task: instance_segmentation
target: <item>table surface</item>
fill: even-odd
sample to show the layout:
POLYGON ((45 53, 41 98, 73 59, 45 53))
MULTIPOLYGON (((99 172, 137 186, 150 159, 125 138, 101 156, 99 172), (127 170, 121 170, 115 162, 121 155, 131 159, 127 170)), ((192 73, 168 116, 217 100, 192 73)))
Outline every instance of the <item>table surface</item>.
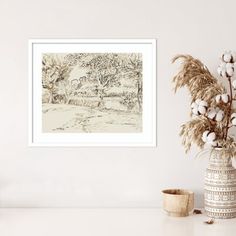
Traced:
POLYGON ((224 220, 215 220, 215 224, 210 225, 202 223, 209 218, 203 215, 195 215, 179 218, 169 217, 160 209, 152 208, 148 209, 124 208, 91 208, 87 209, 75 208, 16 208, 2 208, 0 211, 0 235, 4 236, 89 236, 156 236, 203 236, 231 236, 236 235, 236 219, 224 220))

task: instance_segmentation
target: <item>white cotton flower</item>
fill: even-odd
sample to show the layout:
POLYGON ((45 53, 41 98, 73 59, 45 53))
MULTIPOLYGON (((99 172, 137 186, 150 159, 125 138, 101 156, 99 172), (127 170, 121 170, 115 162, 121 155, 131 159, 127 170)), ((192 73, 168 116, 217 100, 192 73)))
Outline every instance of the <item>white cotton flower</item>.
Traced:
POLYGON ((207 102, 203 101, 202 99, 199 103, 198 110, 200 113, 201 114, 205 114, 207 110, 207 106, 208 106, 207 102))
POLYGON ((214 119, 217 113, 215 109, 214 108, 210 108, 207 114, 207 117, 210 119, 214 119))
POLYGON ((225 52, 222 56, 222 60, 227 63, 228 62, 230 62, 232 58, 231 52, 229 51, 227 52, 225 52))
POLYGON ((207 110, 207 107, 203 106, 199 106, 198 109, 199 113, 201 114, 205 114, 207 110))
POLYGON ((223 78, 227 78, 227 76, 226 69, 223 69, 222 72, 222 76, 223 78))
POLYGON ((198 106, 196 102, 194 102, 191 104, 192 112, 193 114, 198 115, 198 106))
POLYGON ((236 126, 236 118, 234 117, 231 121, 232 125, 235 126, 236 126))
POLYGON ((218 94, 215 98, 215 99, 217 103, 223 102, 224 103, 228 103, 230 98, 228 94, 218 94))
POLYGON ((204 131, 202 135, 202 139, 206 144, 207 140, 207 137, 210 132, 211 131, 206 130, 208 131, 204 131))
POLYGON ((217 70, 218 73, 221 77, 226 78, 227 76, 227 72, 226 63, 224 62, 222 63, 221 63, 217 70))
POLYGON ((236 80, 233 80, 232 83, 233 88, 236 89, 236 80))
POLYGON ((234 74, 234 68, 227 68, 226 73, 227 77, 232 77, 234 74))
POLYGON ((221 76, 222 70, 223 69, 219 66, 217 69, 217 73, 221 76))
POLYGON ((202 135, 202 138, 203 142, 207 143, 205 144, 210 144, 212 146, 217 146, 216 137, 216 136, 215 132, 213 132, 206 130, 208 131, 204 131, 202 135))
POLYGON ((218 108, 210 108, 207 113, 207 116, 208 118, 219 122, 223 120, 224 116, 224 112, 217 107, 218 108))
POLYGON ((191 106, 192 109, 197 108, 198 108, 198 103, 197 105, 196 101, 192 103, 191 106))
POLYGON ((227 63, 229 62, 232 63, 236 61, 235 58, 236 60, 236 56, 235 52, 229 51, 225 51, 222 56, 222 61, 223 61, 227 63))
POLYGON ((225 68, 228 69, 229 68, 233 68, 234 67, 234 63, 231 63, 229 62, 225 64, 225 68))
POLYGON ((234 64, 236 61, 236 54, 235 52, 227 51, 229 52, 225 52, 222 56, 222 62, 217 69, 218 74, 222 77, 224 78, 228 78, 233 76, 235 71, 234 64))
POLYGON ((236 113, 232 113, 231 116, 231 118, 236 117, 236 113))
POLYGON ((231 53, 233 58, 233 62, 236 62, 236 52, 235 51, 231 53))
POLYGON ((215 120, 219 122, 223 120, 224 116, 224 112, 221 110, 219 110, 216 115, 215 120))
POLYGON ((205 114, 207 111, 207 106, 208 106, 207 102, 204 101, 200 99, 196 99, 196 101, 191 104, 192 113, 196 115, 205 114))
POLYGON ((218 94, 215 98, 215 99, 218 104, 221 100, 221 94, 218 94))
POLYGON ((224 103, 228 103, 229 101, 229 95, 227 94, 223 94, 221 95, 221 99, 224 103))
POLYGON ((227 63, 226 66, 226 73, 227 77, 232 77, 234 74, 234 64, 232 63, 227 63))
POLYGON ((215 140, 216 136, 217 135, 213 132, 210 132, 207 136, 207 141, 209 142, 213 142, 215 140))
POLYGON ((233 126, 236 126, 236 113, 232 113, 231 116, 231 122, 233 126))
POLYGON ((199 115, 198 110, 198 108, 194 108, 193 107, 192 112, 194 115, 199 115))

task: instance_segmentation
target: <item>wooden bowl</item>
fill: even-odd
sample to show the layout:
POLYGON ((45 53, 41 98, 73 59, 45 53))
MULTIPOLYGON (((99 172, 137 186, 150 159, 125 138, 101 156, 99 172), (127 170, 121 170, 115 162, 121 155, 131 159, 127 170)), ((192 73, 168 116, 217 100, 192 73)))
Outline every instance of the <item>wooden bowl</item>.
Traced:
POLYGON ((193 210, 194 206, 194 194, 192 191, 181 189, 167 189, 162 191, 163 195, 163 208, 167 213, 170 216, 174 216, 179 217, 188 216, 191 211, 193 210))

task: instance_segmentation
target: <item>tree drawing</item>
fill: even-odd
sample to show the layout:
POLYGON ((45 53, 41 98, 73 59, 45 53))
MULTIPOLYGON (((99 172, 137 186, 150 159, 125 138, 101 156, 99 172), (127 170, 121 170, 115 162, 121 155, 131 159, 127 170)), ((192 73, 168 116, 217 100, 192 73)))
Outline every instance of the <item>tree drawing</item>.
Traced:
POLYGON ((45 53, 42 58, 42 84, 43 92, 42 96, 43 114, 43 129, 46 132, 142 132, 143 78, 142 53, 45 53))
POLYGON ((86 62, 83 63, 83 66, 89 68, 90 73, 87 75, 91 78, 96 78, 98 83, 96 86, 97 95, 99 96, 100 100, 99 106, 102 106, 103 102, 103 99, 105 95, 105 91, 109 88, 113 86, 120 86, 119 77, 120 70, 121 66, 121 62, 117 54, 98 54, 90 60, 86 62))
POLYGON ((126 59, 126 63, 124 63, 124 70, 126 73, 126 77, 127 77, 133 80, 136 86, 136 96, 140 112, 142 109, 143 88, 142 76, 142 62, 141 55, 139 54, 131 54, 129 58, 126 59))
POLYGON ((61 94, 57 92, 61 91, 60 87, 67 85, 68 83, 67 79, 68 80, 71 70, 72 72, 72 67, 63 61, 56 57, 48 54, 47 54, 43 57, 42 62, 42 86, 43 88, 48 90, 49 92, 49 103, 54 103, 55 101, 55 97, 59 94, 61 94))

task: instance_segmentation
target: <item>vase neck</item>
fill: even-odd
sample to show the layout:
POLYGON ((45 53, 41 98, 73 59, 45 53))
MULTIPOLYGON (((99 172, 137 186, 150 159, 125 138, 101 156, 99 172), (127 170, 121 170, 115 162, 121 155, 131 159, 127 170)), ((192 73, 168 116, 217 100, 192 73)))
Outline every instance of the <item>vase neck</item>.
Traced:
POLYGON ((232 160, 231 158, 223 157, 222 156, 221 150, 213 150, 210 156, 210 163, 211 165, 224 166, 232 166, 232 160))

